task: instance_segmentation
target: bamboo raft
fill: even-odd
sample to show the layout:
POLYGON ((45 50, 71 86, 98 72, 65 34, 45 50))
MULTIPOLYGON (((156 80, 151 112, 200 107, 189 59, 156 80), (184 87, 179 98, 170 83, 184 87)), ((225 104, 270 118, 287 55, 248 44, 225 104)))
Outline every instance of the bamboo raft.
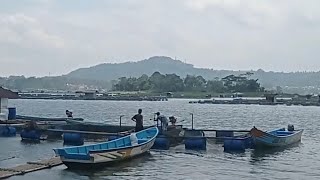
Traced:
POLYGON ((32 162, 28 162, 25 164, 10 168, 0 168, 0 179, 3 179, 18 175, 24 175, 24 174, 40 170, 55 167, 53 166, 58 166, 62 164, 62 162, 59 157, 52 157, 54 158, 32 162))

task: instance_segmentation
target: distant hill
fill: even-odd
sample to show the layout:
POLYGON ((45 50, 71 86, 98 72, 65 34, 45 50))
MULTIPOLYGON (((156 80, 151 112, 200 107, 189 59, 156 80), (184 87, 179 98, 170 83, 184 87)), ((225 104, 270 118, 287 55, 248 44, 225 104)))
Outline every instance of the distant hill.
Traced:
POLYGON ((240 71, 220 70, 216 70, 201 68, 196 68, 191 64, 184 63, 178 60, 175 60, 169 57, 159 56, 155 56, 138 62, 112 63, 101 64, 93 67, 78 69, 62 76, 34 78, 34 77, 26 78, 22 76, 18 77, 13 76, 9 77, 0 78, 0 85, 11 89, 24 90, 42 89, 57 90, 97 89, 111 89, 111 80, 116 80, 121 77, 139 77, 144 74, 150 75, 157 71, 163 74, 169 74, 174 73, 184 78, 188 75, 199 75, 204 77, 205 79, 210 80, 217 78, 222 78, 232 74, 237 75, 249 72, 255 73, 250 78, 259 79, 259 83, 266 88, 274 88, 281 85, 283 92, 294 93, 299 93, 303 94, 310 93, 320 93, 320 72, 295 72, 291 73, 275 72, 266 72, 260 69, 256 71, 240 71))
POLYGON ((207 79, 221 78, 231 74, 238 75, 242 73, 249 72, 255 73, 251 78, 257 78, 262 85, 268 88, 279 86, 283 87, 287 86, 294 87, 320 86, 320 72, 296 72, 292 73, 274 72, 266 72, 262 70, 252 71, 240 71, 220 70, 216 70, 200 68, 196 68, 191 64, 184 63, 178 60, 175 60, 169 57, 160 56, 156 56, 148 59, 136 62, 129 62, 113 64, 109 63, 99 65, 87 68, 83 68, 73 71, 65 76, 72 78, 76 78, 96 80, 113 80, 117 79, 121 77, 138 77, 144 74, 150 75, 156 71, 157 71, 163 74, 174 73, 184 78, 187 74, 192 75, 200 75, 207 79))
POLYGON ((184 63, 179 60, 175 60, 169 57, 159 56, 155 56, 148 59, 136 62, 114 63, 107 63, 87 68, 81 68, 70 73, 65 76, 72 78, 77 78, 97 80, 115 80, 121 77, 138 77, 144 74, 150 75, 157 71, 164 74, 174 73, 184 78, 187 75, 200 75, 207 79, 213 79, 216 77, 224 77, 231 74, 240 74, 246 71, 239 71, 217 70, 213 70, 200 68, 196 68, 191 64, 184 63))

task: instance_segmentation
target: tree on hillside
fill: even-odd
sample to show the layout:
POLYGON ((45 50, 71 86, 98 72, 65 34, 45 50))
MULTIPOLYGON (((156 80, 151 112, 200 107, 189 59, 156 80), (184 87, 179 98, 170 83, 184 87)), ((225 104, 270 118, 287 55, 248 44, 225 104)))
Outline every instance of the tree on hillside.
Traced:
POLYGON ((186 90, 191 91, 203 91, 205 89, 206 81, 202 76, 197 76, 187 75, 185 79, 184 78, 184 82, 186 90))
POLYGON ((113 89, 121 91, 137 91, 144 90, 158 92, 180 92, 185 91, 192 92, 216 92, 220 93, 225 92, 252 92, 261 91, 260 85, 257 81, 259 80, 249 79, 246 77, 250 75, 238 75, 240 76, 230 75, 225 77, 220 80, 216 78, 213 80, 206 81, 202 76, 198 76, 188 75, 183 79, 179 76, 175 74, 168 74, 164 75, 158 72, 154 72, 150 77, 143 75, 138 78, 128 78, 124 77, 120 78, 117 83, 113 84, 113 89))
POLYGON ((254 73, 247 72, 249 73, 242 74, 238 76, 232 75, 227 76, 221 79, 226 89, 230 92, 255 92, 260 91, 260 84, 256 81, 258 81, 258 79, 254 80, 255 79, 247 79, 254 73))
POLYGON ((222 81, 216 80, 209 80, 208 82, 207 80, 206 90, 209 92, 213 92, 222 93, 226 91, 226 88, 224 86, 222 81))
POLYGON ((151 86, 150 84, 149 77, 145 74, 142 75, 142 76, 137 79, 138 89, 143 91, 145 90, 149 90, 151 86))
POLYGON ((164 80, 165 76, 158 72, 155 72, 150 76, 149 81, 151 86, 151 90, 152 89, 155 91, 162 91, 164 84, 164 80))
POLYGON ((123 77, 119 78, 119 79, 118 83, 114 85, 114 90, 125 91, 126 90, 127 82, 127 78, 126 77, 123 77))
POLYGON ((175 74, 166 74, 165 78, 164 79, 163 87, 165 91, 170 92, 174 92, 183 91, 184 89, 184 85, 183 81, 180 77, 175 74))

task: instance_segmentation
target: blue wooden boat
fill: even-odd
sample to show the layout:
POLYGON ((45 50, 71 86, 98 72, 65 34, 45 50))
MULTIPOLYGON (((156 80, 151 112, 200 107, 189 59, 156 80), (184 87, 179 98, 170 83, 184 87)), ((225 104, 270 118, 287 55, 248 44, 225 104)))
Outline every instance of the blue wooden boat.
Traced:
POLYGON ((16 119, 23 120, 28 120, 32 121, 30 120, 37 121, 65 121, 69 120, 78 121, 82 121, 85 119, 81 118, 58 118, 42 117, 28 116, 16 115, 16 119))
POLYGON ((303 130, 295 130, 291 129, 289 132, 289 130, 285 130, 285 128, 275 130, 267 132, 261 131, 255 127, 251 129, 250 133, 256 146, 261 146, 278 147, 287 146, 301 141, 301 137, 303 132, 303 130))
POLYGON ((146 153, 152 147, 159 132, 157 127, 152 127, 133 134, 114 140, 108 142, 89 145, 71 147, 54 149, 56 154, 68 168, 94 168, 108 164, 124 160, 146 153))

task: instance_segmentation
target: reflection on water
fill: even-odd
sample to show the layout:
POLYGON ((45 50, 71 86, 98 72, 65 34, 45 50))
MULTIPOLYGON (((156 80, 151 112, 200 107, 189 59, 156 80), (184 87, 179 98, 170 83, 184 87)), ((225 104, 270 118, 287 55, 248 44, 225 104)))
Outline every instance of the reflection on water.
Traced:
POLYGON ((263 148, 255 149, 251 151, 251 161, 249 161, 253 164, 260 162, 267 159, 273 158, 282 154, 284 154, 288 153, 298 147, 302 143, 300 142, 284 147, 267 147, 263 148))
POLYGON ((21 139, 21 144, 28 145, 34 145, 39 144, 42 142, 39 140, 35 140, 23 139, 22 141, 21 139))
POLYGON ((151 154, 150 153, 146 153, 142 156, 136 157, 126 161, 116 163, 111 166, 109 166, 102 168, 86 170, 75 170, 66 168, 64 171, 68 171, 78 175, 81 176, 95 177, 108 176, 116 176, 117 173, 127 173, 133 170, 129 167, 137 167, 141 166, 148 161, 154 161, 151 154))

